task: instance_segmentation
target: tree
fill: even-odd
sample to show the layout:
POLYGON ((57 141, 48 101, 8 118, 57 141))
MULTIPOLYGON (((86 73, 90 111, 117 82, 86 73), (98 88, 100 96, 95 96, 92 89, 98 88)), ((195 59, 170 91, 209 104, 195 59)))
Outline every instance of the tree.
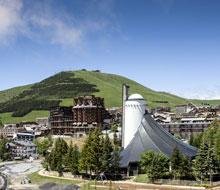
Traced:
POLYGON ((210 184, 212 184, 212 182, 213 174, 217 171, 218 167, 218 163, 216 157, 214 149, 215 148, 211 146, 208 148, 207 159, 207 163, 209 176, 210 184))
POLYGON ((36 140, 35 143, 37 145, 37 149, 39 154, 45 157, 48 152, 48 150, 52 145, 52 141, 51 141, 47 138, 43 139, 42 141, 36 140))
POLYGON ((81 156, 79 162, 79 166, 80 170, 85 170, 86 172, 87 173, 90 167, 90 159, 88 154, 89 152, 90 144, 92 140, 92 133, 89 133, 89 134, 86 140, 81 152, 81 156))
POLYGON ((193 164, 194 175, 198 181, 199 179, 201 183, 201 185, 203 181, 207 178, 208 174, 207 156, 208 154, 208 148, 207 144, 203 142, 200 147, 197 154, 193 164))
POLYGON ((66 169, 72 173, 73 175, 77 175, 79 172, 79 161, 80 153, 77 145, 73 145, 75 146, 73 148, 72 141, 69 147, 68 151, 65 158, 65 163, 66 169))
POLYGON ((152 151, 149 151, 143 154, 142 154, 140 163, 143 170, 147 175, 149 179, 153 182, 157 179, 162 178, 169 170, 169 159, 164 155, 160 153, 156 153, 152 151))
POLYGON ((102 150, 103 150, 102 148, 100 134, 101 136, 101 132, 97 127, 97 130, 96 128, 92 134, 92 140, 90 145, 88 154, 90 158, 90 164, 89 162, 90 168, 95 174, 96 174, 100 172, 102 167, 101 161, 101 157, 103 152, 102 150))
POLYGON ((110 169, 111 154, 113 150, 112 144, 108 135, 107 133, 104 138, 103 136, 101 140, 102 148, 102 152, 101 159, 100 159, 102 164, 101 171, 104 172, 109 171, 110 169))
POLYGON ((93 172, 96 174, 102 170, 102 166, 101 161, 103 150, 100 137, 101 135, 101 131, 97 128, 92 132, 90 133, 83 147, 82 151, 82 155, 80 161, 80 168, 87 171, 89 170, 91 175, 91 172, 93 172))
POLYGON ((66 155, 68 150, 68 146, 66 142, 63 139, 59 138, 55 141, 55 145, 51 152, 47 158, 48 164, 49 162, 50 169, 54 171, 58 171, 61 176, 62 170, 63 172, 63 167, 65 163, 64 162, 65 155, 66 155))
POLYGON ((199 133, 201 134, 197 134, 195 137, 195 135, 191 135, 190 139, 189 144, 195 147, 199 148, 200 144, 201 144, 203 136, 203 133, 199 133))
POLYGON ((220 162, 220 123, 219 125, 214 136, 214 148, 218 162, 220 162))
POLYGON ((119 174, 120 164, 120 151, 118 146, 114 146, 113 151, 111 156, 110 165, 110 169, 111 173, 115 174, 115 176, 119 174))
POLYGON ((180 152, 178 148, 174 148, 173 152, 170 159, 171 168, 171 172, 173 176, 174 179, 181 179, 179 178, 185 177, 191 173, 191 165, 189 160, 188 157, 186 157, 180 152))
POLYGON ((0 139, 0 160, 6 161, 5 160, 9 159, 10 155, 8 150, 7 147, 7 143, 8 143, 7 139, 3 138, 4 139, 0 139))
POLYGON ((220 167, 220 122, 216 120, 215 120, 203 134, 201 134, 201 140, 198 152, 193 164, 193 169, 194 175, 198 181, 199 179, 201 183, 205 180, 210 180, 210 183, 212 183, 212 177, 214 173, 217 173, 220 167))

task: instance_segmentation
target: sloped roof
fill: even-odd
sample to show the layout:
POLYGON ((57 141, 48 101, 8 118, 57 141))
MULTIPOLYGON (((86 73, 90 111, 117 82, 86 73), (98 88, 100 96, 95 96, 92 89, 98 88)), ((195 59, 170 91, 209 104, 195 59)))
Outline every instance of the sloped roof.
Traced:
POLYGON ((143 152, 151 150, 158 152, 160 152, 170 157, 175 147, 179 149, 183 154, 191 158, 195 156, 197 151, 197 149, 185 143, 180 140, 176 139, 173 135, 168 132, 153 119, 150 114, 145 114, 141 123, 138 129, 129 145, 121 152, 121 159, 120 163, 121 167, 126 167, 132 162, 136 162, 140 161, 141 155, 143 152))

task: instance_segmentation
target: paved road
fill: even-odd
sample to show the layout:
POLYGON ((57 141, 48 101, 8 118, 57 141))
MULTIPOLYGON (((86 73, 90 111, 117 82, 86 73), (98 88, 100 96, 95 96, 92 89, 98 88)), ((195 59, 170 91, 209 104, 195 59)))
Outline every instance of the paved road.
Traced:
POLYGON ((26 176, 29 174, 33 173, 42 169, 42 165, 41 165, 39 160, 35 160, 37 161, 29 162, 22 161, 18 162, 9 162, 4 165, 0 168, 0 172, 1 172, 7 176, 10 181, 10 182, 12 185, 13 186, 20 186, 21 184, 21 180, 26 176))
POLYGON ((7 187, 7 180, 5 176, 0 173, 0 188, 1 190, 5 190, 7 187))

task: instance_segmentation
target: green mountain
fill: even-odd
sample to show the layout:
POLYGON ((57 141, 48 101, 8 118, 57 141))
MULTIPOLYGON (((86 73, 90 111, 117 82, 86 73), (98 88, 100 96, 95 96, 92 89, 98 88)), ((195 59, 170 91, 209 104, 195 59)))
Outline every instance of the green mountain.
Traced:
POLYGON ((75 71, 61 72, 38 83, 14 88, 0 92, 0 115, 4 123, 15 122, 26 120, 33 120, 35 117, 48 115, 48 111, 51 107, 60 105, 67 106, 73 105, 73 97, 93 94, 105 98, 105 103, 106 107, 117 107, 121 106, 121 100, 122 84, 125 83, 130 86, 130 93, 140 93, 146 99, 149 106, 151 108, 158 106, 169 106, 174 107, 175 105, 184 104, 188 102, 195 102, 196 104, 209 103, 216 105, 216 104, 220 104, 220 100, 212 101, 189 100, 164 92, 158 92, 145 87, 132 80, 118 75, 103 73, 96 71, 88 71, 82 70, 80 71, 75 71))

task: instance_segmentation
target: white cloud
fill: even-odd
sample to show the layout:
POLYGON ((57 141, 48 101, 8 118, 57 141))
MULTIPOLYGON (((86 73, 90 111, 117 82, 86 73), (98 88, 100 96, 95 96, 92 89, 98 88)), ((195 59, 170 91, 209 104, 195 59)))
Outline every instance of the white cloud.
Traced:
MULTIPOLYGON (((112 11, 113 1, 107 1, 99 3, 95 1, 95 4, 89 3, 85 5, 88 10, 84 16, 77 19, 73 13, 69 13, 61 9, 57 12, 52 5, 53 1, 36 1, 12 0, 0 0, 0 42, 5 44, 14 40, 20 36, 39 42, 48 42, 52 44, 63 46, 74 47, 80 48, 87 37, 91 34, 105 30, 110 31, 114 26, 111 19, 114 17, 111 13, 112 11), (103 10, 105 13, 104 15, 103 10)), ((98 37, 102 38, 101 33, 98 37)))
POLYGON ((25 33, 25 23, 24 23, 21 15, 22 5, 22 1, 20 0, 11 1, 9 0, 0 0, 0 39, 2 43, 7 43, 11 38, 16 37, 17 34, 20 33, 25 33))
POLYGON ((83 34, 82 30, 78 27, 68 24, 63 21, 59 19, 54 19, 47 15, 33 15, 29 20, 33 26, 37 27, 40 31, 39 33, 42 35, 43 34, 52 44, 56 44, 64 46, 75 46, 80 44, 82 40, 83 34))

